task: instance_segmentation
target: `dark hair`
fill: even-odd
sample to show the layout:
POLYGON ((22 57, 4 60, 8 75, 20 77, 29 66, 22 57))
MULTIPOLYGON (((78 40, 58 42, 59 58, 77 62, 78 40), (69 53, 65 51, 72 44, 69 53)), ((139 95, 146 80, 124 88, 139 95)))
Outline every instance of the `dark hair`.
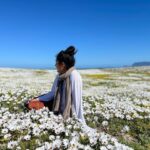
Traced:
POLYGON ((75 65, 75 57, 74 56, 77 52, 77 51, 74 46, 70 46, 65 50, 61 50, 56 56, 56 61, 60 62, 64 62, 66 66, 67 70, 68 69, 73 66, 75 65))

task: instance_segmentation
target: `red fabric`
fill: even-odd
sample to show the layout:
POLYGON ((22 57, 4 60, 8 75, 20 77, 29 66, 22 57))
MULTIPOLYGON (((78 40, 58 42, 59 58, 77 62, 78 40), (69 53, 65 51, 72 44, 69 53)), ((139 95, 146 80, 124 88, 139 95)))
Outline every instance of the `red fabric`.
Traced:
POLYGON ((36 109, 37 110, 43 108, 45 106, 43 102, 39 101, 29 101, 28 106, 29 109, 36 109))

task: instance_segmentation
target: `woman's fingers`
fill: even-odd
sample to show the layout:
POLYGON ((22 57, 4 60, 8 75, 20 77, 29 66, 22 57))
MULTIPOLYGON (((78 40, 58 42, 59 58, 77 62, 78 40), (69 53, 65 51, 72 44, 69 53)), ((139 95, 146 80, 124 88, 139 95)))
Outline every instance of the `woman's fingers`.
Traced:
POLYGON ((29 101, 39 101, 39 99, 35 98, 36 99, 32 99, 29 101))
POLYGON ((35 101, 39 101, 39 100, 35 98, 36 99, 31 99, 25 102, 28 104, 30 103, 28 102, 35 101))
POLYGON ((35 98, 25 101, 25 105, 28 105, 30 103, 28 102, 35 101, 39 101, 39 99, 38 98, 35 98))

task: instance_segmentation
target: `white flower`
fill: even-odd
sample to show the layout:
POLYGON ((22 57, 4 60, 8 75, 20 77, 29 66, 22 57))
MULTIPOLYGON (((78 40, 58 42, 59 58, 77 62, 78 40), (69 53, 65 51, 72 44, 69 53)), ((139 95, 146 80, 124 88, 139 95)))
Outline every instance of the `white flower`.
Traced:
POLYGON ((60 139, 60 138, 59 134, 57 137, 56 135, 56 139, 60 139))
POLYGON ((43 146, 36 148, 36 150, 45 150, 45 147, 43 146))
POLYGON ((33 132, 32 130, 33 134, 33 135, 38 136, 40 135, 41 130, 38 128, 37 127, 33 128, 33 132))
POLYGON ((8 129, 6 128, 4 130, 3 128, 1 132, 3 133, 1 134, 7 134, 8 133, 8 129))
POLYGON ((101 140, 101 142, 103 145, 107 145, 108 144, 108 140, 105 138, 101 140))
POLYGON ((96 116, 94 116, 94 120, 97 121, 98 121, 98 117, 96 116))
POLYGON ((108 121, 103 121, 102 124, 104 126, 108 126, 108 121))
POLYGON ((73 138, 70 142, 70 146, 72 147, 76 147, 78 142, 73 138))
POLYGON ((14 110, 18 110, 18 107, 14 107, 14 110))
POLYGON ((130 130, 129 126, 125 125, 122 130, 122 132, 128 132, 130 130))
POLYGON ((69 144, 69 140, 67 139, 63 139, 63 145, 66 149, 67 148, 69 144))
POLYGON ((91 146, 95 146, 93 145, 97 144, 97 140, 94 139, 96 138, 91 138, 93 137, 89 138, 89 139, 91 146))
POLYGON ((116 143, 118 140, 116 138, 112 137, 111 140, 111 142, 116 143))
POLYGON ((21 150, 21 148, 22 147, 18 146, 17 145, 16 150, 21 150))
POLYGON ((71 129, 72 127, 72 125, 67 125, 66 127, 67 129, 71 129))
POLYGON ((53 149, 57 148, 61 148, 60 147, 62 143, 62 141, 58 139, 57 139, 53 141, 52 146, 53 149))
POLYGON ((50 135, 49 138, 49 140, 53 141, 54 139, 55 141, 55 136, 54 135, 50 135))
POLYGON ((45 149, 43 150, 48 150, 52 149, 52 144, 48 142, 46 142, 45 141, 44 146, 45 149))
POLYGON ((25 138, 24 139, 27 141, 31 139, 31 135, 27 135, 23 137, 25 138))
POLYGON ((87 146, 84 146, 84 150, 93 150, 89 145, 85 145, 87 146))
POLYGON ((100 150, 108 150, 105 146, 102 146, 101 145, 100 150))
POLYGON ((11 134, 6 134, 5 136, 4 134, 4 139, 10 139, 11 138, 11 134))
POLYGON ((115 146, 108 144, 110 145, 105 146, 108 147, 106 148, 110 150, 115 149, 113 147, 115 146))
POLYGON ((123 144, 121 144, 117 142, 115 142, 115 144, 114 149, 121 150, 133 150, 133 149, 123 144))
POLYGON ((126 115, 126 118, 127 120, 131 120, 132 118, 130 115, 126 115))
POLYGON ((68 136, 69 136, 70 132, 70 130, 65 130, 65 135, 68 136))
POLYGON ((7 148, 10 149, 14 149, 18 144, 18 142, 16 141, 11 141, 7 144, 7 148))
POLYGON ((40 140, 38 139, 35 140, 35 141, 38 146, 42 145, 41 144, 40 140))
POLYGON ((39 124, 39 128, 43 130, 44 129, 46 128, 45 124, 41 124, 40 126, 39 124))

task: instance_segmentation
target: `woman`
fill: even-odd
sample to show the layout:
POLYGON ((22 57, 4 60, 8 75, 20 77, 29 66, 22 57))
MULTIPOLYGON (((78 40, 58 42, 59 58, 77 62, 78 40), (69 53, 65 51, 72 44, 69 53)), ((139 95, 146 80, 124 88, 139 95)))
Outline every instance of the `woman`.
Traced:
POLYGON ((82 96, 82 79, 79 73, 76 69, 74 65, 75 65, 75 60, 74 56, 76 53, 75 47, 71 46, 65 50, 61 50, 56 56, 56 63, 55 65, 58 73, 55 78, 53 85, 50 92, 47 93, 31 100, 32 101, 39 101, 44 102, 48 107, 48 104, 50 109, 56 114, 62 114, 63 118, 66 119, 70 117, 72 117, 73 112, 81 122, 86 124, 83 113, 83 106, 82 101, 83 103, 82 96))

